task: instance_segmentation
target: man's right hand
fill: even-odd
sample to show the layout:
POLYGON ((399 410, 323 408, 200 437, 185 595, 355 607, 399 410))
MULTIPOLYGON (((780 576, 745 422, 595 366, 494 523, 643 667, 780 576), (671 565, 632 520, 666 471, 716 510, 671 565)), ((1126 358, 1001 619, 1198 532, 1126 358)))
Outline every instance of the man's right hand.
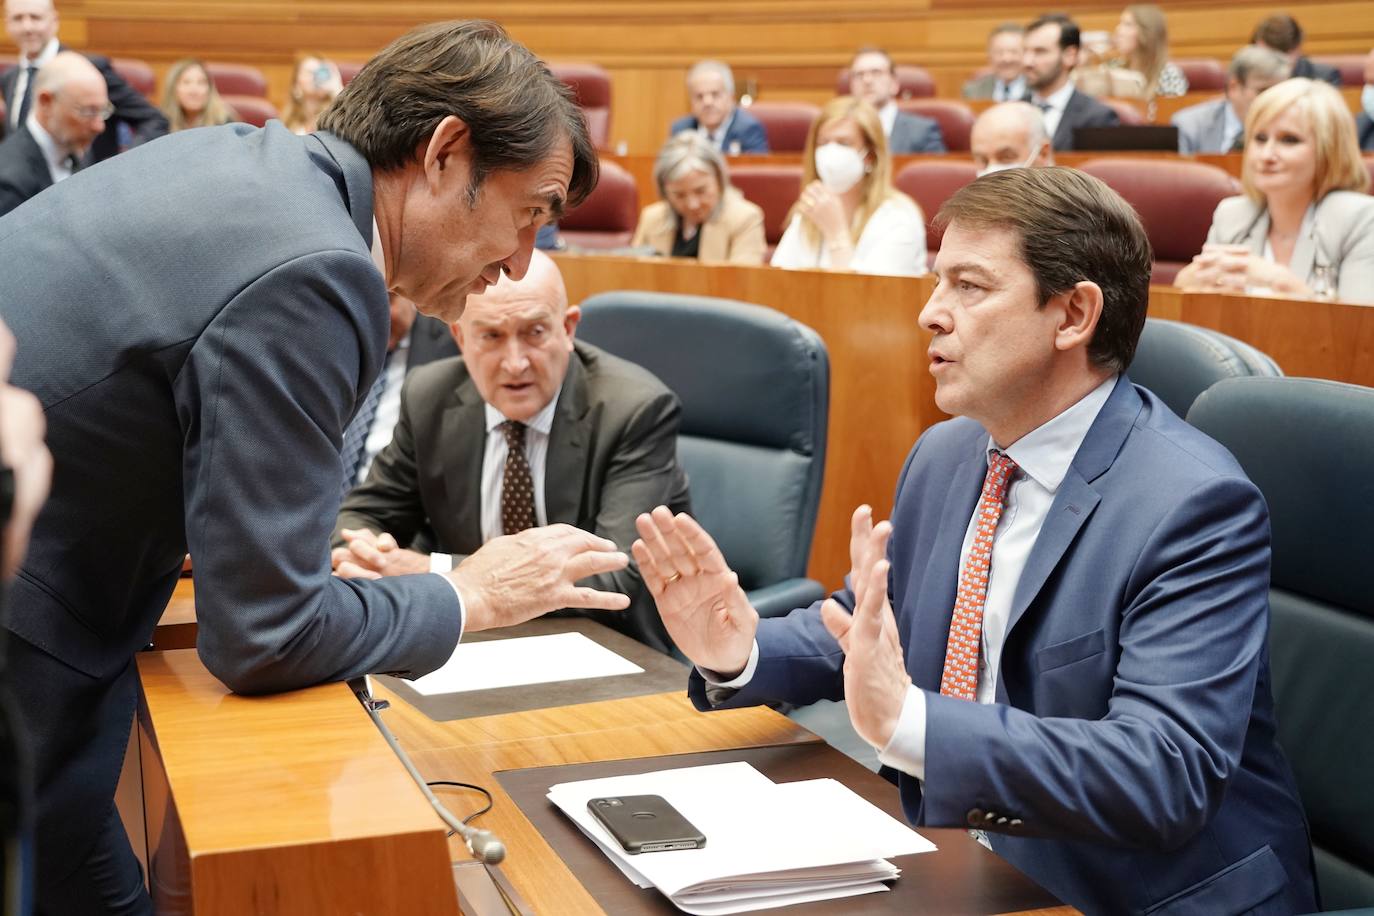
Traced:
POLYGON ((462 595, 465 611, 465 633, 517 624, 553 610, 565 608, 624 610, 631 604, 628 596, 574 585, 580 579, 624 569, 630 560, 613 542, 563 523, 528 530, 492 539, 447 574, 462 595))
POLYGON ((652 513, 639 515, 635 524, 642 538, 634 543, 632 550, 645 583, 654 598, 669 635, 681 651, 697 665, 730 680, 744 669, 751 655, 759 618, 715 542, 688 514, 675 515, 667 508, 659 505, 652 513))

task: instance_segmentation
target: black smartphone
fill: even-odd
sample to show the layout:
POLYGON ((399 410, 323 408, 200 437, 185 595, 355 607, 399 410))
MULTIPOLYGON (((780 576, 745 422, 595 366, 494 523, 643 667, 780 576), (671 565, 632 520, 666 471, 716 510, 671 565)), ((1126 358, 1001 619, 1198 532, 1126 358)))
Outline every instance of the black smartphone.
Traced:
POLYGON ((662 797, 657 795, 626 796, 594 798, 588 801, 588 810, 610 833, 628 854, 637 854, 651 852, 703 848, 707 842, 705 836, 662 797))

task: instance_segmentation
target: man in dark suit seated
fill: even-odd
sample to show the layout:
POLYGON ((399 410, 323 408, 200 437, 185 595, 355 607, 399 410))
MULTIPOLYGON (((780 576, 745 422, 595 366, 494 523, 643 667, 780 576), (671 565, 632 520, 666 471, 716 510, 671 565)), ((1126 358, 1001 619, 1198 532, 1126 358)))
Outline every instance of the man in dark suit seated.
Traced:
POLYGON ((943 153, 947 151, 939 124, 933 119, 899 110, 895 100, 900 90, 894 62, 884 49, 868 46, 860 50, 850 62, 850 93, 873 106, 878 111, 891 155, 919 153, 943 153))
MULTIPOLYGON (((644 369, 573 338, 581 310, 569 306, 562 278, 552 260, 536 251, 524 280, 505 279, 469 301, 453 332, 464 355, 422 366, 407 377, 394 437, 376 459, 365 481, 344 499, 335 529, 333 563, 340 576, 372 576, 448 570, 494 537, 561 521, 604 537, 627 551, 635 537, 634 517, 660 503, 687 510, 687 480, 675 457, 680 405, 670 390, 644 369), (510 460, 512 442, 522 442, 518 460, 510 460)), ((631 567, 589 580, 597 588, 629 595, 633 602, 627 614, 590 613, 598 619, 664 652, 671 646, 636 569, 631 567)))
MULTIPOLYGON (((58 16, 52 0, 5 0, 6 30, 21 52, 17 65, 0 77, 0 87, 8 115, 8 129, 16 129, 25 121, 33 96, 33 80, 38 70, 58 53, 69 49, 58 41, 58 16)), ((104 130, 93 142, 85 159, 86 164, 106 159, 121 151, 120 126, 124 126, 130 135, 128 145, 136 145, 167 133, 168 123, 161 111, 121 78, 106 57, 87 55, 105 79, 109 101, 113 108, 113 117, 108 118, 104 130)))
POLYGON ((1028 24, 1024 38, 1025 52, 1024 60, 1029 96, 1025 99, 1041 109, 1055 151, 1073 150, 1073 129, 1080 127, 1118 126, 1121 121, 1114 110, 1074 87, 1071 77, 1073 69, 1078 65, 1080 50, 1080 30, 1073 20, 1062 14, 1047 14, 1028 24))
POLYGON ((490 22, 447 22, 413 29, 373 57, 330 106, 314 135, 294 136, 278 122, 187 130, 141 146, 48 189, 0 220, 0 311, 19 342, 12 380, 42 403, 58 473, 14 585, 3 651, 32 742, 37 795, 37 907, 39 914, 149 913, 151 904, 113 800, 139 692, 135 654, 149 642, 189 551, 194 557, 199 654, 207 669, 234 692, 258 695, 381 671, 419 677, 447 662, 462 634, 507 625, 563 607, 625 609, 629 599, 576 584, 629 562, 609 541, 561 524, 494 539, 448 573, 349 581, 331 575, 329 539, 341 500, 341 446, 345 428, 381 370, 388 343, 390 291, 447 323, 460 317, 467 297, 507 276, 523 277, 539 228, 585 198, 596 182, 598 160, 581 111, 537 58, 490 22))
POLYGON ((1250 105, 1261 92, 1289 78, 1291 66, 1288 58, 1271 49, 1250 45, 1240 49, 1234 54, 1229 66, 1227 84, 1223 97, 1203 102, 1180 110, 1173 115, 1171 122, 1178 130, 1179 152, 1185 154, 1210 153, 1226 153, 1240 150, 1243 143, 1243 124, 1250 105))
POLYGON ((1311 60, 1302 53, 1303 32, 1297 21, 1288 14, 1279 13, 1268 16, 1256 26, 1251 39, 1252 44, 1279 52, 1289 59, 1291 66, 1291 76, 1325 81, 1338 88, 1343 84, 1340 72, 1336 67, 1311 60))
POLYGON ((634 554, 675 643, 695 663, 688 694, 699 709, 844 698, 855 732, 873 746, 897 784, 906 817, 916 826, 973 828, 979 841, 1083 913, 1293 914, 1316 909, 1311 846, 1294 778, 1277 742, 1268 662, 1270 533, 1265 500, 1231 455, 1125 376, 1145 320, 1153 255, 1137 214, 1105 184, 1079 170, 1011 169, 979 179, 955 193, 936 219, 946 230, 933 270, 939 282, 917 320, 929 334, 936 404, 955 419, 930 427, 915 444, 898 481, 891 521, 875 524, 866 505, 853 514, 848 584, 829 599, 782 617, 759 619, 709 537, 692 519, 659 508, 639 519, 634 554))
POLYGON ((696 63, 689 72, 686 81, 692 113, 673 120, 669 132, 670 137, 688 129, 701 132, 725 155, 769 152, 767 136, 761 121, 736 104, 735 85, 732 70, 721 61, 707 60, 696 63))
POLYGON ((62 52, 55 56, 37 72, 34 82, 34 107, 23 123, 0 144, 0 215, 6 214, 51 185, 69 177, 80 168, 80 160, 103 129, 109 108, 105 84, 98 70, 84 57, 74 52, 62 52))
POLYGON ((988 72, 965 82, 962 91, 963 98, 1001 102, 1019 100, 1024 95, 1025 85, 1023 37, 1025 30, 1023 25, 1013 22, 998 25, 989 35, 987 48, 988 72))

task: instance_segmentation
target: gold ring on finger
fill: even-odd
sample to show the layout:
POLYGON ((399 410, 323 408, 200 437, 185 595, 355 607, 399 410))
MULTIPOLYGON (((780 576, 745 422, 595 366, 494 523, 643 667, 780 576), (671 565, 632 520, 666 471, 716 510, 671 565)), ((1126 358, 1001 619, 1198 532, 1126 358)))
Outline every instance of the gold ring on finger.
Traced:
POLYGON ((682 573, 675 573, 666 579, 664 583, 665 588, 670 585, 674 583, 682 578, 682 573))

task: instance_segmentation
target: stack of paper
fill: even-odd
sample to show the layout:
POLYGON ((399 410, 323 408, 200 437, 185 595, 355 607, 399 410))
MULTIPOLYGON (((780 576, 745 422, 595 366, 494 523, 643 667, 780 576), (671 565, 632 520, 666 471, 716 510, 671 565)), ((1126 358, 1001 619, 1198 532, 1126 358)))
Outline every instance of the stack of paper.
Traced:
POLYGON ((411 683, 412 688, 426 696, 638 673, 644 669, 579 633, 569 632, 539 636, 510 638, 458 644, 450 658, 443 666, 411 683))
POLYGON ((684 912, 711 916, 886 891, 885 881, 896 880, 900 871, 884 858, 934 850, 936 846, 832 779, 776 784, 746 763, 738 762, 560 784, 551 787, 548 797, 603 849, 624 874, 641 887, 656 887, 684 912), (627 854, 586 809, 592 797, 660 794, 707 837, 703 849, 627 854))

